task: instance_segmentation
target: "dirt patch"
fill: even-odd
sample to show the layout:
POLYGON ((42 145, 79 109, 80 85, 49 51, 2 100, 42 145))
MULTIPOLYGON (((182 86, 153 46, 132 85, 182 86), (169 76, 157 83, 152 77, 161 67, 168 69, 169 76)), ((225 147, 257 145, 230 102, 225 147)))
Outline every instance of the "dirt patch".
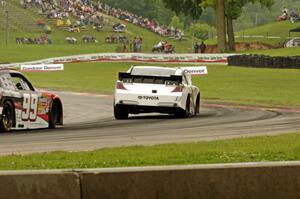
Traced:
MULTIPOLYGON (((246 42, 237 42, 236 45, 236 51, 256 50, 263 50, 274 49, 275 47, 269 44, 264 43, 260 42, 252 42, 254 43, 246 42)), ((206 52, 204 53, 217 53, 217 45, 207 45, 206 52)))

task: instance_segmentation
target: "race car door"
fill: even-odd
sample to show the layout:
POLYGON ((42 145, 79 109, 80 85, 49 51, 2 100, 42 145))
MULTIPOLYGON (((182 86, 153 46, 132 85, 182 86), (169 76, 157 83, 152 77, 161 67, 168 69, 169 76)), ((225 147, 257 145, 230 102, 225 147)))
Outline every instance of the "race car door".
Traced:
POLYGON ((20 113, 16 115, 20 121, 18 127, 25 129, 43 128, 48 126, 48 123, 45 121, 41 121, 38 117, 38 106, 40 98, 40 93, 34 89, 32 85, 22 74, 18 73, 10 73, 11 77, 14 84, 16 88, 21 94, 22 97, 21 102, 21 111, 20 113))

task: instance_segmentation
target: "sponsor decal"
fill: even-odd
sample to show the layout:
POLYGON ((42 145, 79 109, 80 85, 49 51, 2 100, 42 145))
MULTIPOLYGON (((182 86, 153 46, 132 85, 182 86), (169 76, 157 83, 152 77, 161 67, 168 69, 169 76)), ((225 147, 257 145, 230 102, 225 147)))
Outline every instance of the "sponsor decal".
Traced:
POLYGON ((207 67, 205 66, 199 66, 197 67, 182 67, 183 71, 186 73, 193 75, 207 75, 208 73, 207 67))
POLYGON ((159 100, 159 97, 157 96, 138 96, 138 99, 141 100, 159 100))
POLYGON ((62 64, 40 64, 38 65, 21 65, 21 71, 63 71, 64 69, 64 65, 62 64))

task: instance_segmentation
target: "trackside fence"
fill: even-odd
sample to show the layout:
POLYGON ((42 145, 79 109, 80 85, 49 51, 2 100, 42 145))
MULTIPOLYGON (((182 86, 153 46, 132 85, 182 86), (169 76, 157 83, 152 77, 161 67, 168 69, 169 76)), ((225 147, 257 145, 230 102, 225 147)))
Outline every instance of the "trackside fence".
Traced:
POLYGON ((96 54, 91 54, 77 55, 61 57, 57 57, 40 60, 33 61, 21 63, 6 63, 0 64, 0 68, 14 67, 18 68, 21 64, 25 65, 27 64, 31 65, 36 64, 46 64, 70 63, 93 62, 130 62, 153 63, 175 63, 190 64, 188 63, 196 64, 200 64, 205 63, 203 64, 212 63, 223 64, 227 64, 227 57, 235 54, 157 54, 135 53, 98 53, 96 54))

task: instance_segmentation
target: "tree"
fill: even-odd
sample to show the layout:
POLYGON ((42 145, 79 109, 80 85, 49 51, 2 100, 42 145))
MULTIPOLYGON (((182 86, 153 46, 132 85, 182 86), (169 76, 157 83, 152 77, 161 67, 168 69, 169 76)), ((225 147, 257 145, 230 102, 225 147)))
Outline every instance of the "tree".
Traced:
POLYGON ((201 15, 203 8, 214 3, 216 2, 217 7, 216 18, 216 25, 218 36, 218 52, 225 52, 226 43, 225 26, 225 7, 224 0, 163 0, 167 8, 168 8, 174 11, 177 15, 181 13, 186 14, 184 15, 189 15, 195 19, 199 19, 201 15))
POLYGON ((202 9, 200 6, 203 0, 163 0, 163 3, 164 1, 166 7, 173 11, 178 15, 181 13, 188 15, 194 18, 194 19, 198 19, 201 15, 202 11, 202 9))
POLYGON ((216 0, 216 22, 217 36, 218 40, 217 45, 218 52, 222 53, 225 52, 226 48, 226 42, 225 25, 225 4, 224 0, 216 0))
POLYGON ((195 37, 202 40, 207 40, 209 35, 209 26, 207 24, 195 23, 193 25, 192 23, 190 27, 189 28, 189 32, 195 37))
POLYGON ((180 18, 177 16, 173 16, 171 20, 170 26, 175 27, 173 28, 178 28, 182 30, 184 27, 184 25, 181 21, 180 23, 180 18))
POLYGON ((275 0, 226 0, 225 7, 226 13, 225 11, 227 29, 228 41, 228 50, 235 51, 235 41, 233 25, 233 20, 235 20, 239 18, 242 13, 242 8, 248 3, 254 3, 258 2, 259 3, 263 6, 267 7, 271 7, 273 5, 274 1, 275 0))

